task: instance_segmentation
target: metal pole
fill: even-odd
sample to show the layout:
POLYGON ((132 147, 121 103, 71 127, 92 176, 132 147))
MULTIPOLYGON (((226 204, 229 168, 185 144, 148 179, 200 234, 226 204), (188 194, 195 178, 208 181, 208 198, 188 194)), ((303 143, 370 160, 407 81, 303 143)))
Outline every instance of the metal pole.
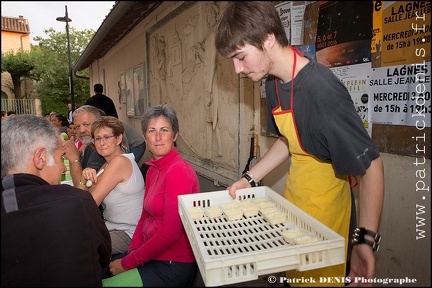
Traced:
POLYGON ((65 5, 65 15, 66 27, 67 41, 68 55, 69 75, 70 97, 72 109, 72 113, 75 109, 74 89, 73 73, 72 66, 71 54, 70 39, 69 30, 69 26, 68 24, 70 20, 68 16, 67 5, 65 5))

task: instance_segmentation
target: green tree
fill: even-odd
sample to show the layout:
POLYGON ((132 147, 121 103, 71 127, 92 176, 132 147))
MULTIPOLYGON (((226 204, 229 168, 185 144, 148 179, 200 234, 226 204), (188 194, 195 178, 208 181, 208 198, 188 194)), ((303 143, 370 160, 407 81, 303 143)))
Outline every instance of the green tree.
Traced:
MULTIPOLYGON (((40 75, 36 87, 37 94, 42 103, 42 109, 44 113, 54 111, 66 115, 67 111, 67 105, 70 101, 69 70, 67 44, 67 36, 66 31, 62 32, 55 31, 52 27, 43 31, 49 36, 45 38, 38 36, 33 39, 38 42, 43 57, 38 58, 38 62, 35 68, 35 74, 40 75)), ((74 65, 87 46, 94 34, 94 30, 90 29, 86 29, 82 31, 78 31, 69 25, 69 31, 71 52, 72 66, 74 65)), ((74 86, 75 106, 83 105, 89 96, 90 91, 89 80, 74 76, 73 82, 74 86)), ((88 78, 88 69, 78 72, 81 77, 88 78)))
POLYGON ((21 95, 21 83, 25 76, 26 77, 31 79, 38 80, 39 75, 36 73, 35 68, 38 62, 41 57, 40 49, 34 49, 29 51, 25 51, 20 48, 15 54, 12 50, 1 55, 1 72, 8 72, 11 76, 13 87, 9 87, 14 93, 16 99, 24 99, 29 97, 29 95, 21 95))

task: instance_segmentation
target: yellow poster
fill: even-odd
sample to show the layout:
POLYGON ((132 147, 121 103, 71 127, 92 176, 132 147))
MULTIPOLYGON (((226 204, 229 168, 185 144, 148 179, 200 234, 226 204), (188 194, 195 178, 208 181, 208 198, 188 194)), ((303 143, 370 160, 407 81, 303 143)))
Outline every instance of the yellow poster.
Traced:
POLYGON ((382 35, 382 26, 383 22, 382 21, 383 1, 373 1, 373 26, 371 44, 371 64, 372 68, 381 67, 382 35))
MULTIPOLYGON (((377 21, 373 21, 374 30, 379 28, 378 20, 380 16, 377 10, 377 5, 382 5, 382 17, 381 15, 382 31, 381 58, 380 67, 418 63, 425 61, 430 61, 431 43, 431 1, 375 1, 374 16, 378 17, 377 21)), ((378 42, 381 39, 376 38, 378 42)))

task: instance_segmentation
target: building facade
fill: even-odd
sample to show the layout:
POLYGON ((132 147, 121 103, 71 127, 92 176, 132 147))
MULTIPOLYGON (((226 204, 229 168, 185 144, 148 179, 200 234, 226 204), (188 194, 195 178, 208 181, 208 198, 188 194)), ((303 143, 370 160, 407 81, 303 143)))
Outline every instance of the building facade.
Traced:
MULTIPOLYGON (((11 52, 15 53, 20 50, 26 51, 30 51, 31 47, 30 40, 31 40, 30 33, 30 27, 27 19, 22 16, 16 17, 2 16, 1 41, 1 50, 2 54, 10 53, 11 52)), ((16 98, 13 91, 13 86, 10 74, 7 72, 2 72, 1 89, 1 99, 14 99, 16 98)), ((33 93, 34 87, 32 80, 28 79, 22 79, 21 91, 22 95, 30 95, 33 93)))

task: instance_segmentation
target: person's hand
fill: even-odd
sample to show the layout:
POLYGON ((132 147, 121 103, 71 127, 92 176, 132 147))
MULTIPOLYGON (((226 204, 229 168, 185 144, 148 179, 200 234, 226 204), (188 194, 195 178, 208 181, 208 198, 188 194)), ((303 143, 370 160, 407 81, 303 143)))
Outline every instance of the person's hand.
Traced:
POLYGON ((249 188, 250 186, 249 182, 244 178, 243 177, 236 182, 231 185, 232 186, 227 187, 227 189, 229 192, 230 196, 234 199, 236 198, 236 192, 238 189, 249 188))
MULTIPOLYGON (((85 185, 89 179, 92 183, 93 184, 97 183, 97 181, 96 170, 92 168, 84 168, 82 172, 82 176, 86 182, 85 185)), ((92 185, 86 187, 88 187, 88 188, 92 185)))
POLYGON ((81 153, 77 148, 73 140, 63 140, 62 145, 63 143, 63 148, 65 153, 64 157, 70 161, 73 161, 77 159, 80 159, 81 153))
POLYGON ((348 278, 352 281, 348 286, 355 287, 353 286, 364 287, 372 287, 373 284, 371 280, 369 284, 366 279, 373 279, 375 272, 375 257, 372 249, 369 245, 363 244, 358 244, 353 247, 351 256, 350 271, 348 278))
POLYGON ((117 275, 121 273, 125 272, 125 268, 124 270, 121 264, 121 259, 119 259, 112 261, 109 265, 109 269, 112 275, 113 276, 117 275))

